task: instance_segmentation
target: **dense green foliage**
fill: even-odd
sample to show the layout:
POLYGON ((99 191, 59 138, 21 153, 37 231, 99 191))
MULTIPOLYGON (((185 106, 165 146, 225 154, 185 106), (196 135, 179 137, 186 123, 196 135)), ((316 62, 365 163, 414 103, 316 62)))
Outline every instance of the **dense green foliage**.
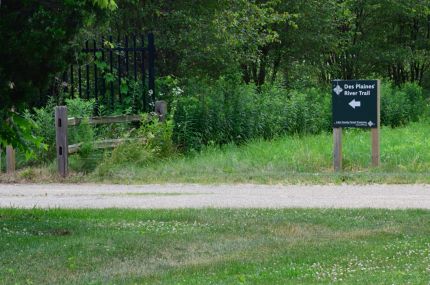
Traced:
MULTIPOLYGON (((198 150, 204 145, 219 145, 232 142, 238 143, 256 138, 271 139, 280 135, 309 134, 314 134, 324 131, 328 131, 331 127, 331 92, 313 88, 298 90, 290 90, 274 85, 263 85, 259 92, 255 85, 237 84, 235 80, 222 78, 215 82, 198 81, 189 83, 177 100, 174 116, 175 125, 174 130, 174 140, 182 148, 187 150, 194 149, 198 150)), ((394 127, 417 121, 424 116, 428 115, 429 107, 422 88, 412 82, 399 88, 395 87, 388 83, 384 83, 381 97, 381 124, 394 127)))
POLYGON ((139 167, 143 167, 157 160, 169 157, 175 153, 175 148, 172 141, 173 123, 170 119, 166 122, 159 122, 158 117, 149 118, 145 115, 143 122, 147 123, 142 124, 135 130, 130 131, 128 135, 137 139, 137 140, 121 144, 110 153, 106 153, 105 158, 98 167, 98 172, 103 176, 107 176, 112 175, 112 169, 117 165, 134 164, 139 167))
POLYGON ((410 83, 405 85, 400 89, 394 89, 388 84, 384 85, 381 100, 381 118, 382 124, 394 127, 404 125, 412 121, 417 121, 424 115, 428 116, 429 114, 428 102, 429 98, 424 95, 422 89, 418 86, 410 83))
POLYGON ((216 77, 235 71, 241 71, 244 82, 252 82, 260 86, 267 82, 281 81, 284 85, 293 86, 304 84, 319 84, 335 78, 351 79, 375 75, 393 80, 397 85, 411 80, 423 83, 428 74, 430 63, 428 54, 430 45, 429 41, 430 29, 428 22, 430 2, 418 0, 407 1, 393 0, 374 1, 368 0, 328 0, 323 2, 315 0, 284 1, 272 0, 247 1, 243 0, 215 1, 148 1, 122 0, 118 3, 118 9, 111 18, 115 25, 108 25, 105 29, 114 32, 128 32, 153 31, 157 40, 159 75, 175 75, 181 78, 202 75, 216 77))
MULTIPOLYGON (((102 160, 99 170, 102 176, 107 176, 119 165, 129 164, 133 166, 143 167, 161 158, 167 158, 178 150, 185 151, 201 150, 205 146, 216 146, 231 143, 239 144, 260 138, 271 139, 287 135, 302 135, 324 133, 331 129, 331 95, 329 91, 311 88, 300 91, 290 90, 274 85, 264 85, 259 89, 251 84, 236 84, 236 79, 232 77, 210 82, 198 80, 188 82, 183 90, 176 86, 177 82, 170 77, 160 83, 164 93, 163 98, 172 102, 171 114, 166 123, 159 123, 157 118, 150 119, 145 115, 144 123, 140 125, 126 124, 116 124, 94 127, 84 123, 76 127, 69 127, 69 144, 83 143, 78 154, 70 157, 71 169, 80 172, 89 172, 95 169, 102 160), (124 143, 114 150, 105 154, 93 148, 94 141, 113 138, 138 138, 138 141, 124 143)), ((408 83, 400 88, 394 87, 388 83, 382 85, 382 104, 381 120, 383 126, 397 127, 427 118, 430 111, 423 89, 414 83, 408 83)), ((27 112, 26 117, 34 127, 32 133, 32 137, 43 137, 46 149, 33 148, 36 154, 34 162, 41 161, 48 163, 55 158, 55 129, 46 127, 54 124, 53 100, 46 107, 34 108, 32 113, 27 112)), ((67 99, 69 117, 90 117, 94 109, 94 100, 87 101, 80 99, 67 99)))
MULTIPOLYGON (((0 41, 5 46, 0 51, 0 145, 12 144, 24 150, 35 149, 44 139, 49 151, 37 150, 36 154, 45 161, 52 159, 53 131, 44 127, 53 123, 49 116, 55 102, 33 109, 39 99, 48 96, 43 90, 53 79, 60 94, 62 85, 60 73, 70 64, 81 60, 80 48, 86 39, 98 39, 104 35, 120 36, 151 32, 155 34, 157 52, 156 69, 157 79, 156 96, 169 102, 171 119, 168 131, 179 150, 199 150, 205 145, 219 145, 232 142, 239 143, 256 138, 270 139, 285 134, 317 133, 330 129, 330 97, 328 87, 331 79, 376 78, 384 81, 382 101, 382 124, 394 127, 416 121, 429 114, 427 91, 429 87, 430 50, 430 0, 412 0, 407 2, 398 0, 328 0, 323 2, 314 0, 281 1, 277 0, 167 1, 108 0, 16 1, 7 0, 0 3, 0 41), (25 118, 33 118, 33 125, 19 116, 29 110, 25 118)), ((96 106, 100 115, 136 112, 139 97, 147 92, 141 84, 123 78, 119 92, 124 96, 124 103, 113 110, 103 104, 96 106)), ((82 128, 80 138, 73 132, 72 141, 131 136, 130 129, 137 126, 82 128)), ((104 70, 109 66, 98 57, 93 63, 104 70)), ((114 72, 108 73, 109 80, 117 80, 114 72)), ((72 109, 75 100, 68 101, 72 109)), ((87 154, 92 152, 88 143, 87 154)))
MULTIPOLYGON (((113 0, 81 0, 73 1, 67 0, 57 1, 41 0, 43 1, 27 0, 19 1, 7 0, 0 3, 0 41, 2 45, 0 52, 0 98, 1 102, 0 109, 0 145, 12 144, 17 147, 26 148, 29 140, 24 131, 26 128, 20 119, 8 120, 11 116, 11 109, 19 113, 23 112, 25 107, 33 107, 44 95, 45 89, 49 81, 54 79, 55 75, 65 69, 68 63, 73 61, 73 41, 82 28, 91 26, 96 20, 96 15, 100 13, 103 8, 113 8, 117 6, 113 0)), ((18 115, 14 115, 16 119, 18 115)))

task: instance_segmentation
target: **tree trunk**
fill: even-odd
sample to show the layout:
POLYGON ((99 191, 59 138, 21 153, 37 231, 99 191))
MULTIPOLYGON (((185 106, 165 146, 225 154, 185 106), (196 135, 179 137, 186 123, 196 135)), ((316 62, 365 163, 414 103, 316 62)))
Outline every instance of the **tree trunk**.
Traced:
POLYGON ((250 72, 249 67, 247 64, 243 64, 241 65, 242 69, 243 77, 243 81, 247 84, 249 84, 251 80, 251 76, 250 72))
POLYGON ((279 68, 281 61, 281 55, 278 55, 275 59, 273 65, 272 75, 271 78, 271 84, 273 84, 275 82, 276 78, 279 68))
POLYGON ((267 52, 265 53, 263 53, 261 60, 260 58, 260 63, 258 76, 257 81, 257 86, 261 86, 264 85, 266 76, 266 72, 267 56, 267 52))

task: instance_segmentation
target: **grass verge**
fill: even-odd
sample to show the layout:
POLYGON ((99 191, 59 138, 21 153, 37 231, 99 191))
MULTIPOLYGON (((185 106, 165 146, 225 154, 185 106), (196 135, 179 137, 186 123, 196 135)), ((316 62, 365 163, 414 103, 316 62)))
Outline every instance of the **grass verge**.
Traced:
POLYGON ((125 164, 117 165, 108 162, 101 165, 89 179, 98 182, 134 183, 163 183, 170 182, 193 183, 264 183, 268 184, 277 183, 367 183, 430 183, 430 126, 425 122, 411 124, 406 127, 394 129, 385 127, 381 131, 381 158, 382 166, 377 169, 371 167, 371 141, 370 132, 354 129, 344 130, 343 157, 344 171, 340 173, 332 173, 332 155, 333 141, 332 134, 328 133, 312 136, 289 136, 270 141, 254 141, 242 146, 230 145, 221 148, 217 147, 209 147, 200 153, 149 163, 144 166, 137 166, 131 161, 125 164))
POLYGON ((321 209, 297 210, 217 210, 213 209, 199 210, 32 210, 0 209, 0 284, 291 284, 327 283, 358 284, 427 284, 430 280, 430 212, 421 210, 396 211, 382 210, 325 210, 321 209))
POLYGON ((270 141, 258 140, 240 146, 232 145, 221 147, 209 147, 198 153, 177 156, 157 161, 137 162, 132 159, 119 164, 111 162, 108 158, 92 173, 84 174, 71 171, 71 175, 65 180, 61 179, 56 175, 54 163, 45 168, 29 168, 19 171, 15 176, 0 175, 0 182, 92 182, 136 184, 143 183, 223 183, 300 184, 352 183, 357 184, 384 183, 396 184, 409 183, 430 183, 430 124, 422 122, 395 129, 387 127, 381 128, 381 168, 371 168, 371 144, 370 132, 354 129, 344 130, 343 153, 344 172, 334 173, 332 169, 332 156, 333 140, 331 132, 310 136, 287 136, 270 141))

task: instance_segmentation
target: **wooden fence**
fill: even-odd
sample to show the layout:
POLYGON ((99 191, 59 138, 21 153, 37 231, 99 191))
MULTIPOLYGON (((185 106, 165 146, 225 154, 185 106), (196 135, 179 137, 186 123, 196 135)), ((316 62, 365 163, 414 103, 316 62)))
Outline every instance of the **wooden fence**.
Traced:
MULTIPOLYGON (((83 118, 67 118, 67 106, 57 106, 55 110, 56 146, 58 172, 62 177, 66 177, 68 174, 68 155, 74 154, 78 152, 83 143, 78 143, 71 145, 68 144, 68 127, 79 126, 84 120, 83 118)), ((140 115, 122 115, 116 116, 93 117, 86 119, 85 122, 91 125, 138 122, 142 122, 143 117, 140 115)), ((104 149, 113 148, 124 142, 139 140, 139 138, 135 139, 127 138, 129 139, 110 139, 95 141, 94 144, 94 149, 104 149)), ((15 151, 12 146, 6 146, 6 172, 9 174, 13 174, 16 168, 15 151)), ((155 101, 155 116, 157 116, 160 121, 164 121, 167 114, 167 105, 165 101, 155 101)), ((0 148, 0 172, 1 170, 1 155, 2 153, 0 148)))
MULTIPOLYGON (((68 145, 68 137, 67 133, 68 126, 77 126, 81 124, 83 120, 82 118, 68 118, 67 113, 67 106, 57 106, 55 110, 56 134, 57 167, 59 175, 66 178, 68 174, 68 155, 73 154, 78 152, 83 143, 77 143, 72 145, 68 145)), ((91 117, 85 122, 92 125, 119 123, 142 122, 142 115, 121 115, 119 116, 91 117)), ((94 142, 94 149, 100 149, 113 148, 124 142, 139 140, 139 138, 135 139, 109 139, 97 141, 94 142)), ((167 104, 163 101, 156 101, 155 106, 155 113, 160 121, 164 121, 167 113, 167 104)))

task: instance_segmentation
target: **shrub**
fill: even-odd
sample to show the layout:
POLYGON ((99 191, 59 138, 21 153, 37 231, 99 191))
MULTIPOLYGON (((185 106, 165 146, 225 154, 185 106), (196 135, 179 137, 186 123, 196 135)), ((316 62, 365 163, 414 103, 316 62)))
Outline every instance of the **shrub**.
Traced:
POLYGON ((118 146, 110 153, 106 152, 102 162, 98 166, 96 170, 97 175, 103 177, 110 176, 115 169, 115 166, 120 166, 130 164, 134 166, 143 166, 147 164, 153 160, 155 156, 151 150, 145 147, 145 143, 141 141, 131 142, 123 143, 118 146))
POLYGON ((411 121, 415 122, 419 120, 425 113, 428 106, 424 95, 423 88, 416 83, 406 83, 406 84, 402 86, 401 91, 405 93, 410 103, 409 116, 411 121))
POLYGON ((203 145, 212 144, 225 144, 231 142, 240 143, 253 138, 262 137, 268 139, 284 134, 317 133, 330 127, 330 94, 314 89, 310 89, 305 92, 292 92, 277 86, 263 86, 259 91, 252 85, 238 84, 239 80, 235 78, 221 78, 220 80, 210 83, 203 81, 190 82, 185 89, 185 95, 178 100, 174 117, 174 141, 184 150, 200 149, 203 145))
MULTIPOLYGON (((81 124, 73 127, 69 127, 68 133, 69 132, 68 136, 69 144, 78 143, 82 142, 85 144, 91 144, 94 140, 94 131, 92 126, 88 124, 86 119, 92 116, 94 110, 95 104, 95 100, 85 100, 78 98, 68 99, 65 100, 67 107, 68 117, 73 117, 84 118, 81 124)), ((85 150, 81 153, 84 154, 85 150)))
POLYGON ((108 159, 110 164, 115 165, 120 165, 128 163, 132 163, 133 165, 142 166, 153 160, 155 156, 153 151, 151 149, 147 148, 144 142, 139 141, 139 142, 124 143, 115 148, 108 159))
MULTIPOLYGON (((25 117, 33 122, 36 127, 32 131, 35 136, 43 138, 43 142, 47 147, 46 149, 40 148, 34 149, 35 157, 32 161, 27 162, 27 164, 38 163, 47 163, 55 159, 56 155, 56 144, 55 139, 56 135, 54 118, 56 102, 54 98, 49 98, 47 105, 40 108, 33 108, 32 112, 26 110, 25 117)), ((70 165, 71 169, 79 171, 88 171, 94 168, 96 160, 93 156, 93 152, 94 130, 84 119, 83 123, 78 126, 70 127, 68 131, 68 140, 69 144, 79 143, 83 143, 78 153, 78 157, 70 156, 70 165)), ((86 118, 92 115, 94 108, 94 100, 87 101, 78 98, 74 99, 66 99, 66 103, 68 108, 68 117, 79 117, 86 118)))
POLYGON ((178 100, 174 116, 173 141, 182 149, 198 149, 203 143, 203 134, 201 126, 205 124, 201 120, 205 119, 201 114, 200 103, 199 99, 195 97, 185 97, 178 100))
MULTIPOLYGON (((121 144, 113 150, 110 154, 106 154, 104 159, 97 170, 98 175, 103 176, 109 175, 115 167, 113 166, 130 164, 134 165, 143 166, 156 159, 164 158, 170 156, 176 152, 172 141, 173 125, 172 119, 165 122, 159 122, 158 117, 153 117, 149 118, 148 114, 144 114, 143 123, 137 131, 132 132, 135 140, 121 144)), ((128 134, 126 138, 131 138, 128 134)))
POLYGON ((43 142, 47 147, 46 149, 40 148, 32 150, 35 152, 35 162, 46 162, 50 161, 55 158, 56 154, 56 141, 55 120, 54 116, 55 114, 54 109, 56 105, 54 98, 50 97, 45 107, 38 108, 34 108, 32 114, 27 110, 25 114, 26 119, 31 120, 36 127, 32 131, 35 136, 43 138, 43 142))
POLYGON ((223 144, 232 141, 243 141, 253 136, 254 121, 251 115, 255 109, 252 105, 255 101, 256 92, 254 87, 250 85, 234 84, 238 81, 224 78, 212 83, 197 81, 191 81, 188 85, 185 91, 186 96, 179 98, 175 107, 174 120, 175 123, 173 137, 175 142, 180 148, 189 150, 194 149, 200 149, 202 145, 213 144, 223 144))
POLYGON ((301 134, 306 133, 315 134, 330 128, 331 122, 330 95, 322 92, 316 89, 310 89, 303 93, 295 91, 291 93, 289 100, 285 102, 287 110, 285 117, 286 123, 285 122, 286 129, 286 133, 291 134, 301 134))
POLYGON ((148 114, 144 114, 143 123, 137 132, 138 137, 143 139, 145 148, 149 150, 157 157, 161 158, 169 156, 175 152, 174 146, 172 141, 173 127, 173 122, 169 119, 163 123, 159 121, 158 117, 154 116, 150 117, 148 114))
POLYGON ((395 127, 405 125, 410 122, 418 121, 428 111, 428 105, 425 99, 422 88, 415 83, 408 83, 399 88, 393 88, 390 82, 382 85, 381 106, 381 124, 395 127))
MULTIPOLYGON (((183 150, 198 150, 204 145, 219 145, 232 142, 239 143, 255 138, 263 138, 268 139, 285 134, 314 134, 324 131, 329 131, 332 125, 331 96, 330 90, 324 91, 314 88, 305 89, 301 91, 295 90, 290 90, 274 85, 262 86, 259 91, 252 85, 239 84, 240 79, 234 78, 222 78, 215 82, 200 80, 190 81, 184 88, 184 94, 178 99, 175 107, 173 136, 174 142, 183 150)), ((428 104, 425 99, 422 88, 414 83, 409 83, 399 88, 393 88, 389 82, 382 85, 381 112, 381 124, 394 127, 406 124, 411 121, 416 121, 429 112, 428 104)))
POLYGON ((92 116, 95 106, 95 100, 84 100, 80 98, 75 98, 71 99, 66 99, 65 102, 67 106, 68 113, 68 117, 75 117, 84 118, 80 125, 68 128, 68 141, 69 145, 73 144, 82 143, 77 154, 69 157, 69 165, 71 169, 80 172, 89 172, 95 169, 98 163, 100 156, 94 150, 94 145, 95 135, 94 128, 88 124, 88 118, 92 116))

